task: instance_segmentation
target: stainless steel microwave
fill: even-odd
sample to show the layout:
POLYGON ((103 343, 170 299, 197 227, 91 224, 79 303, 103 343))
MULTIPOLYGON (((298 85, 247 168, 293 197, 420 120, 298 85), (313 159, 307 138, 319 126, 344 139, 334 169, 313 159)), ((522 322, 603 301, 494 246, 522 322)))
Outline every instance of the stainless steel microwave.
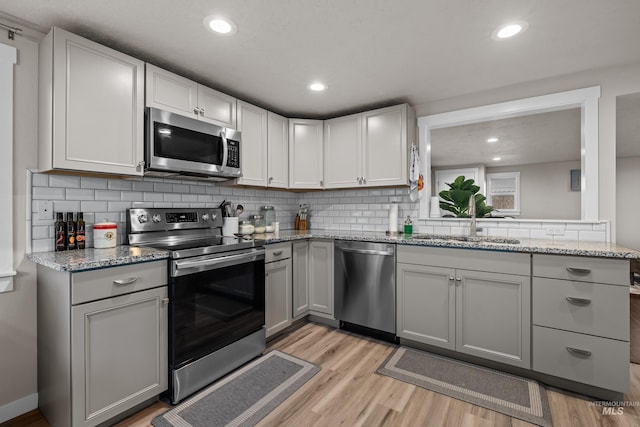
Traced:
POLYGON ((238 131, 154 108, 145 108, 145 175, 151 175, 168 177, 181 175, 191 177, 224 180, 241 177, 241 164, 240 153, 241 135, 238 131))

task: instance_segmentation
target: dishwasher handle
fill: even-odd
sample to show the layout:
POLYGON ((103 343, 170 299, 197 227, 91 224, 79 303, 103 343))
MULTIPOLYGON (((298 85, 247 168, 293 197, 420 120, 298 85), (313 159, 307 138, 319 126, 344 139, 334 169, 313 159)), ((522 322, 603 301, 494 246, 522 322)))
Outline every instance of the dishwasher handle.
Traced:
POLYGON ((340 247, 339 249, 344 252, 348 252, 360 254, 371 255, 391 256, 395 255, 393 250, 384 251, 365 249, 355 249, 347 247, 340 247))

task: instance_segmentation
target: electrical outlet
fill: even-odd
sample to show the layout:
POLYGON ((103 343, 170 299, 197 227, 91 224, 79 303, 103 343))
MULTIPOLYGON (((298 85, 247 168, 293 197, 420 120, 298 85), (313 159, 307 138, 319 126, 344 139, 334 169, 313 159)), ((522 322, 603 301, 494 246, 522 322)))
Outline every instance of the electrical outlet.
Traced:
POLYGON ((545 230, 547 235, 564 235, 564 228, 562 227, 550 227, 545 230))
POLYGON ((38 200, 36 209, 38 216, 38 220, 53 220, 53 212, 52 201, 44 200, 38 200))

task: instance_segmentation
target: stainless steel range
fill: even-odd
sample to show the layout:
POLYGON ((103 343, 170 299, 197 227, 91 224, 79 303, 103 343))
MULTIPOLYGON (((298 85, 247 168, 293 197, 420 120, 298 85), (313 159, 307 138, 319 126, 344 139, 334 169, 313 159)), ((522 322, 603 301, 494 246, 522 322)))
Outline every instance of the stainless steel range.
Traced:
POLYGON ((169 266, 169 391, 171 400, 174 404, 262 353, 265 348, 265 283, 263 242, 245 238, 221 237, 222 214, 220 209, 175 209, 147 208, 149 209, 127 209, 127 233, 129 245, 146 246, 170 251, 169 266))

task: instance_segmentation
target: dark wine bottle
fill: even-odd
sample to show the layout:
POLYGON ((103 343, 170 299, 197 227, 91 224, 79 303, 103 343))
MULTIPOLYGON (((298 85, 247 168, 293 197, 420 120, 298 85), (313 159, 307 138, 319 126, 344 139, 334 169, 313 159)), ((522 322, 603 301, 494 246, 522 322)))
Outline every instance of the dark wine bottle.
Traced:
POLYGON ((64 251, 66 248, 66 241, 67 235, 66 228, 66 224, 64 221, 62 212, 56 212, 56 220, 54 226, 54 241, 55 251, 64 251))
POLYGON ((76 226, 75 222, 73 218, 73 212, 67 212, 67 249, 71 250, 76 249, 76 226))
POLYGON ((83 212, 77 212, 76 235, 76 241, 77 249, 85 249, 85 222, 83 218, 83 212))

